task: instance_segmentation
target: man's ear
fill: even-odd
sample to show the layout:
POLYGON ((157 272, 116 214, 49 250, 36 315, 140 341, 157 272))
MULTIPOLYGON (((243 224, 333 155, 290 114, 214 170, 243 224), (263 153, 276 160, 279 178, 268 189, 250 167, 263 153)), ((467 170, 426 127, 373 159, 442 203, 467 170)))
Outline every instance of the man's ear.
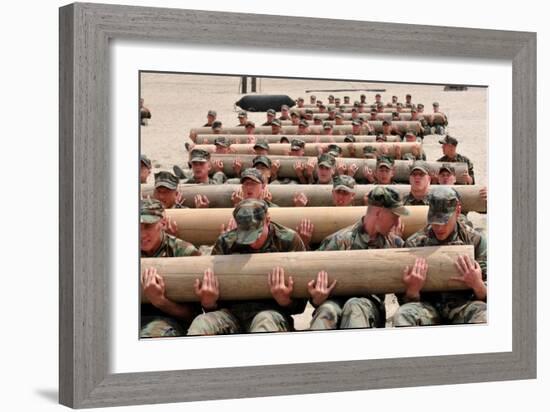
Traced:
POLYGON ((460 215, 461 211, 461 205, 462 204, 458 203, 456 209, 456 216, 458 217, 460 215))

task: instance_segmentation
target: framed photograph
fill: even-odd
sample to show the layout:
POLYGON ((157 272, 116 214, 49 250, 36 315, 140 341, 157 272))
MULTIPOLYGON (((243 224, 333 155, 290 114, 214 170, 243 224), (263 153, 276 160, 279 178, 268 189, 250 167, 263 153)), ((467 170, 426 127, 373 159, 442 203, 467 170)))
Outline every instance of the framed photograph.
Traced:
MULTIPOLYGON (((536 99, 536 34, 528 33, 290 17, 74 3, 60 9, 60 403, 75 408, 265 396, 536 378, 535 205, 536 99), (138 275, 149 265, 138 247, 143 228, 138 221, 138 205, 149 199, 161 204, 167 216, 176 219, 186 214, 173 210, 155 192, 168 171, 179 179, 195 179, 190 152, 224 160, 218 172, 235 183, 217 186, 237 191, 241 180, 231 167, 237 155, 245 158, 260 140, 285 155, 298 146, 297 125, 280 124, 289 143, 280 140, 269 124, 260 126, 268 110, 235 98, 244 95, 260 97, 269 94, 288 95, 289 103, 277 102, 276 117, 287 103, 314 132, 313 142, 304 141, 304 156, 316 158, 332 144, 350 151, 347 133, 353 136, 358 149, 407 151, 422 140, 430 161, 441 151, 439 141, 468 134, 468 155, 475 160, 477 175, 455 173, 458 180, 490 187, 486 215, 480 221, 488 239, 488 320, 484 324, 427 328, 392 328, 172 337, 146 340, 139 306, 144 302, 138 275), (237 127, 239 111, 245 111, 258 128, 245 143, 237 127), (330 96, 352 99, 339 104, 344 124, 331 123, 328 110, 330 96), (410 117, 416 97, 428 105, 425 123, 410 117), (139 184, 138 156, 142 155, 153 173, 139 184), (378 93, 385 101, 370 120, 360 113, 375 106, 378 93), (232 153, 216 153, 217 137, 227 138, 232 153), (209 110, 221 112, 223 125, 208 124, 209 110), (433 122, 440 105, 450 122, 433 122), (412 344, 405 348, 400 344, 405 337, 412 344), (387 118, 389 128, 377 130, 387 118), (307 99, 302 110, 297 98, 307 99), (412 90, 412 103, 404 96, 412 90)), ((215 205, 232 194, 218 196, 204 184, 205 198, 178 200, 193 216, 177 226, 188 231, 174 233, 198 247, 212 244, 204 224, 219 224, 218 210, 231 211, 234 204, 215 205), (201 208, 206 200, 217 209, 201 208)), ((206 246, 200 259, 214 263, 216 275, 231 271, 231 260, 218 260, 206 246)), ((296 329, 309 329, 312 307, 294 317, 296 329)), ((355 175, 357 193, 370 183, 366 175, 355 175)), ((281 166, 279 180, 292 179, 293 167, 281 166)), ((273 188, 272 202, 293 202, 273 188)), ((366 150, 353 162, 372 162, 370 150, 366 150)), ((305 217, 314 212, 314 196, 303 209, 305 217)), ((304 261, 295 259, 293 270, 300 271, 304 261)), ((363 196, 356 196, 355 205, 364 207, 363 196)), ((174 273, 180 277, 181 265, 175 264, 174 273)), ((405 162, 398 153, 391 162, 405 162)), ((383 157, 376 153, 375 168, 383 157)))

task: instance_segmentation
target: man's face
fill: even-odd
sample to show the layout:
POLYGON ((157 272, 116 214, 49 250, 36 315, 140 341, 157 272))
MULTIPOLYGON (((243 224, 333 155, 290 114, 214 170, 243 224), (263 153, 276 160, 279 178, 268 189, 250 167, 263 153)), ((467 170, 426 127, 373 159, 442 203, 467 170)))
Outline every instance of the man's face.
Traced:
POLYGON ((381 102, 381 97, 382 96, 378 95, 376 96, 375 97, 375 101, 376 103, 381 102))
POLYGON ((239 120, 239 124, 244 125, 246 123, 247 119, 246 117, 240 117, 238 118, 239 120))
POLYGON ((158 200, 162 203, 165 209, 171 209, 175 204, 177 195, 177 191, 164 187, 160 186, 160 187, 155 188, 154 192, 153 197, 158 200))
POLYGON ((268 150, 260 148, 255 148, 254 150, 256 155, 263 155, 267 156, 268 154, 268 150))
POLYGON ((387 135, 391 134, 391 125, 384 125, 383 128, 383 134, 387 135))
POLYGON ((265 243, 267 239, 269 232, 269 221, 270 221, 268 216, 266 216, 266 220, 265 220, 262 233, 258 239, 253 243, 249 245, 252 249, 259 249, 264 246, 265 243))
POLYGON ((397 103, 397 99, 398 100, 396 96, 393 96, 392 99, 392 103, 397 103))
POLYGON ((419 117, 418 116, 417 112, 411 112, 411 120, 415 120, 419 117))
POLYGON ((162 238, 163 218, 157 222, 152 224, 142 223, 140 225, 140 250, 146 254, 152 254, 160 246, 162 238))
POLYGON ((388 209, 380 207, 375 215, 376 217, 376 221, 375 225, 376 231, 380 234, 384 236, 388 235, 392 229, 398 224, 399 217, 388 209))
POLYGON ((308 130, 308 128, 304 126, 300 125, 298 127, 298 134, 303 135, 307 134, 308 130))
POLYGON ((361 125, 353 125, 352 128, 352 134, 357 135, 359 135, 361 132, 361 125))
POLYGON ((434 113, 438 113, 439 111, 439 106, 433 106, 433 111, 434 113))
POLYGON ((405 135, 405 142, 411 143, 415 143, 416 141, 416 136, 412 135, 405 135))
POLYGON ((141 162, 140 171, 140 183, 146 183, 149 176, 151 172, 151 169, 150 169, 142 163, 141 162))
POLYGON ((297 125, 299 124, 299 120, 300 120, 298 116, 291 116, 291 121, 293 125, 297 125))
POLYGON ((412 96, 407 95, 406 98, 406 102, 408 103, 412 102, 411 101, 412 96))
POLYGON ((288 109, 282 109, 281 112, 281 116, 286 118, 287 117, 289 116, 289 112, 288 109))
POLYGON ((332 192, 333 204, 336 206, 347 206, 351 205, 353 201, 355 196, 355 192, 349 192, 344 190, 338 189, 340 190, 333 190, 332 192))
POLYGON ((230 153, 230 149, 229 147, 225 147, 220 145, 216 145, 215 148, 215 153, 218 154, 228 154, 230 153))
POLYGON ((281 130, 281 127, 277 125, 273 125, 271 126, 272 128, 272 134, 277 135, 275 134, 279 134, 281 130))
POLYGON ((457 219, 460 213, 460 204, 455 211, 455 213, 451 216, 446 224, 432 224, 432 229, 436 237, 439 241, 443 241, 451 235, 454 230, 456 225, 457 219))
POLYGON ((343 125, 343 119, 339 117, 335 118, 335 125, 343 125))
POLYGON ((443 154, 449 157, 454 158, 456 154, 456 146, 455 146, 451 144, 443 144, 442 147, 443 154))
POLYGON ((213 123, 215 120, 216 119, 215 116, 211 115, 207 115, 208 124, 209 123, 213 123))
POLYGON ((254 166, 254 167, 262 173, 263 177, 265 182, 269 182, 269 181, 271 177, 271 170, 266 165, 259 163, 254 166))
POLYGON ((391 184, 393 177, 394 174, 393 169, 391 169, 385 166, 381 166, 377 168, 375 173, 378 184, 391 184))
POLYGON ((324 184, 328 184, 331 180, 334 173, 334 169, 323 165, 320 166, 319 165, 317 171, 318 179, 319 183, 324 184))
POLYGON ((248 134, 253 134, 255 130, 255 127, 251 125, 247 126, 246 125, 245 129, 248 134))
POLYGON ((290 151, 289 155, 299 157, 304 156, 304 152, 305 152, 304 148, 300 148, 295 150, 290 150, 290 151))
POLYGON ((300 107, 303 107, 304 105, 304 101, 302 100, 298 100, 297 104, 299 108, 300 107))
POLYGON ((192 169, 194 178, 199 180, 203 180, 207 178, 211 167, 210 162, 202 162, 194 161, 196 162, 192 162, 192 169))
POLYGON ((448 171, 444 170, 439 173, 438 181, 439 180, 439 185, 454 185, 456 182, 456 176, 448 171))
POLYGON ((409 179, 411 187, 411 191, 413 189, 417 191, 426 191, 430 185, 431 179, 429 175, 419 170, 414 170, 410 175, 409 179))
POLYGON ((243 196, 244 194, 244 199, 261 199, 261 195, 263 188, 264 190, 264 185, 255 181, 251 179, 245 179, 242 184, 243 196))
POLYGON ((143 98, 140 98, 139 103, 140 108, 143 106, 144 100, 143 98))

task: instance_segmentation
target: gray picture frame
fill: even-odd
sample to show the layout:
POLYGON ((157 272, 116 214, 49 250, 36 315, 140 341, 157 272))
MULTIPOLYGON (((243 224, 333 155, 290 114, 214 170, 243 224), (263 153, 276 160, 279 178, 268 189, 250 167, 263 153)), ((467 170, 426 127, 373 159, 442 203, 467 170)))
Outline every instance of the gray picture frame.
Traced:
POLYGON ((536 378, 536 33, 398 24, 187 10, 76 3, 60 8, 59 20, 60 92, 60 181, 60 200, 59 397, 60 403, 75 408, 268 396, 536 378), (352 361, 116 374, 109 373, 108 315, 109 277, 109 148, 109 42, 112 38, 211 45, 296 49, 312 49, 329 52, 401 54, 461 58, 491 58, 511 62, 513 69, 513 219, 511 223, 513 234, 513 347, 511 352, 352 361))

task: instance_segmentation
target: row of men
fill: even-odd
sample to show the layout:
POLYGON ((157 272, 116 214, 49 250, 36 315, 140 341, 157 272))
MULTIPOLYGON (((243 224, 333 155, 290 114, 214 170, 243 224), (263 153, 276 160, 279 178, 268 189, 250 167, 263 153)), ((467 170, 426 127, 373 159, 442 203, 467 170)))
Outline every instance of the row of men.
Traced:
MULTIPOLYGON (((426 261, 420 258, 402 271, 406 292, 397 296, 400 306, 393 318, 393 326, 431 325, 445 323, 486 323, 486 241, 484 235, 468 226, 461 218, 461 203, 457 192, 448 186, 437 187, 429 196, 427 226, 404 241, 394 230, 399 224, 400 217, 409 213, 398 193, 391 188, 378 186, 369 193, 366 213, 356 224, 340 230, 324 239, 318 250, 349 250, 431 246, 442 245, 474 245, 475 261, 464 255, 457 258, 456 267, 460 275, 453 279, 464 283, 466 290, 457 292, 422 292, 429 269, 426 261)), ((303 313, 307 300, 293 297, 293 279, 278 265, 266 276, 272 298, 252 301, 224 301, 220 294, 220 282, 209 267, 195 280, 194 291, 200 303, 178 303, 167 298, 163 276, 153 267, 143 271, 141 278, 143 293, 150 303, 142 305, 140 337, 223 334, 249 332, 278 332, 294 330, 292 315, 303 313)), ((266 201, 250 198, 238 203, 233 211, 234 225, 218 237, 210 254, 220 255, 304 251, 306 247, 298 232, 271 221, 266 201)), ((338 281, 321 269, 308 284, 309 301, 315 308, 309 329, 363 328, 384 327, 386 319, 383 295, 339 296, 333 292, 338 281)), ((145 257, 195 256, 201 254, 194 246, 167 233, 165 229, 169 226, 161 203, 153 198, 141 201, 141 254, 145 257)))
MULTIPOLYGON (((423 104, 416 105, 412 103, 412 94, 406 94, 404 103, 400 103, 398 100, 398 96, 394 95, 392 96, 392 100, 385 105, 387 107, 394 107, 403 106, 409 108, 417 106, 424 108, 423 104)), ((342 104, 342 98, 330 94, 328 97, 328 104, 338 107, 342 104)), ((323 102, 314 95, 310 95, 310 99, 309 104, 318 106, 323 105, 323 102)), ((366 95, 361 93, 359 101, 354 101, 354 106, 361 105, 367 105, 366 95)), ((374 106, 384 105, 381 94, 377 93, 375 96, 374 106)), ((295 100, 297 107, 303 107, 305 103, 304 97, 299 97, 295 100)), ((350 105, 351 103, 350 96, 343 96, 343 105, 350 105)))
MULTIPOLYGON (((315 114, 311 109, 306 109, 302 112, 295 110, 290 111, 289 106, 283 105, 281 109, 281 115, 277 119, 275 110, 269 109, 266 113, 266 121, 260 126, 272 126, 272 134, 280 134, 283 126, 283 121, 290 121, 292 126, 298 126, 298 134, 310 134, 309 129, 310 122, 317 126, 322 126, 325 134, 331 134, 333 126, 345 125, 344 120, 348 118, 346 114, 339 112, 335 107, 330 106, 326 110, 323 105, 319 110, 319 114, 315 114), (327 112, 326 119, 319 115, 327 112)), ((391 121, 384 120, 382 125, 386 127, 384 134, 399 135, 399 130, 392 126, 392 121, 419 121, 422 125, 421 135, 436 134, 444 134, 448 121, 445 114, 439 111, 438 103, 436 101, 433 113, 439 113, 444 119, 443 124, 431 126, 423 116, 423 112, 416 108, 412 108, 409 116, 401 117, 402 110, 399 106, 396 111, 391 113, 391 121)), ((357 132, 352 134, 374 134, 374 128, 368 121, 380 121, 379 114, 383 109, 371 109, 368 115, 364 112, 364 107, 352 107, 349 119, 357 132)), ((222 133, 223 125, 221 121, 217 119, 217 111, 209 110, 207 114, 207 122, 201 127, 211 127, 213 135, 222 133)), ((234 127, 244 127, 247 134, 255 133, 256 123, 248 119, 247 111, 239 111, 238 116, 238 123, 234 127)))

